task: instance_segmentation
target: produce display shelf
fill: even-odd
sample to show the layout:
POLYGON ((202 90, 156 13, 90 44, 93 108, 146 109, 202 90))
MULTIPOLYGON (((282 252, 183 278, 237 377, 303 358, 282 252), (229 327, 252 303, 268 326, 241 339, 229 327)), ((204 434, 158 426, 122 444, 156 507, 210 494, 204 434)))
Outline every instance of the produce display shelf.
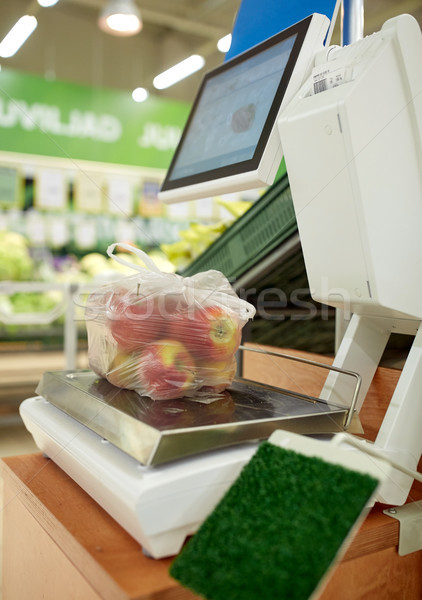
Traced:
POLYGON ((233 281, 240 277, 291 236, 297 231, 297 226, 287 174, 273 184, 251 208, 228 228, 221 236, 187 267, 183 271, 182 276, 188 276, 210 269, 215 269, 223 272, 226 277, 233 281))

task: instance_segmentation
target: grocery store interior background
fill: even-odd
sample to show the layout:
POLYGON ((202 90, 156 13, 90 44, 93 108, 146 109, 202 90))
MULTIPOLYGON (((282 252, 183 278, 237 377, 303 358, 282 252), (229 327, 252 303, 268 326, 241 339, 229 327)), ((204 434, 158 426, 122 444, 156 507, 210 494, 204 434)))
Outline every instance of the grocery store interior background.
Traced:
MULTIPOLYGON (((15 56, 2 62, 2 66, 48 77, 93 86, 110 87, 130 91, 139 85, 151 90, 154 76, 192 54, 202 55, 206 60, 205 70, 211 69, 222 62, 224 56, 217 50, 216 41, 231 32, 240 0, 142 0, 137 2, 142 16, 143 28, 139 34, 126 39, 108 35, 99 30, 97 23, 98 16, 105 4, 105 0, 61 0, 53 8, 37 10, 38 25, 36 34, 32 36, 15 56)), ((412 14, 420 23, 422 19, 422 3, 417 0, 372 0, 364 5, 364 35, 378 30, 387 19, 402 13, 412 14)), ((28 7, 37 3, 29 0, 5 0, 0 5, 0 36, 4 35, 21 15, 28 13, 28 7)), ((203 74, 202 70, 169 89, 153 93, 192 103, 203 74)), ((339 43, 339 17, 332 43, 339 43)))
MULTIPOLYGON (((214 241, 262 194, 262 190, 227 199, 164 207, 157 201, 157 190, 204 72, 216 67, 224 60, 224 52, 218 51, 217 42, 232 30, 240 0, 144 0, 140 3, 142 30, 135 35, 127 37, 111 35, 98 28, 98 18, 106 4, 104 0, 61 0, 53 6, 43 8, 34 0, 14 0, 0 3, 0 39, 23 14, 34 14, 38 22, 37 29, 14 55, 0 60, 4 94, 0 106, 0 118, 5 136, 0 143, 0 280, 48 284, 91 281, 110 264, 104 253, 107 244, 117 239, 131 240, 153 254, 163 269, 182 270, 214 241), (48 148, 42 148, 40 156, 28 140, 28 127, 12 128, 13 112, 8 104, 26 90, 35 101, 24 108, 36 110, 39 93, 43 99, 42 110, 50 109, 57 93, 56 112, 63 121, 67 106, 62 97, 69 94, 92 110, 100 96, 107 97, 106 109, 120 101, 136 105, 135 120, 144 107, 131 99, 132 90, 139 87, 144 88, 151 97, 160 102, 148 129, 146 122, 143 135, 154 139, 156 153, 147 150, 138 156, 123 147, 119 165, 111 155, 103 160, 97 134, 92 150, 77 149, 83 162, 72 164, 71 149, 50 157, 48 148), (192 75, 165 89, 153 88, 154 77, 190 55, 201 55, 205 65, 192 75), (85 180, 73 172, 79 168, 87 174, 85 180), (113 196, 114 202, 105 203, 104 196, 113 196)), ((17 433, 21 425, 18 413, 19 402, 33 392, 37 381, 44 368, 62 368, 66 359, 63 354, 65 313, 48 324, 20 321, 20 315, 54 311, 62 292, 55 290, 13 290, 8 293, 3 286, 0 298, 0 401, 0 453, 16 452, 20 449, 17 433)), ((298 341, 297 324, 282 317, 276 326, 264 319, 256 324, 252 339, 272 344, 330 352, 333 333, 332 319, 327 319, 320 336, 321 346, 310 345, 314 324, 304 327, 303 341, 298 341), (280 337, 279 324, 285 332, 280 337)), ((385 19, 407 11, 422 22, 422 2, 415 0, 373 0, 364 6, 364 34, 379 30, 385 19)), ((306 277, 301 257, 297 258, 270 282, 273 286, 285 280, 306 288, 306 277)), ((78 340, 78 366, 86 366, 85 341, 78 340)), ((332 43, 340 43, 340 14, 335 25, 332 43)))
MULTIPOLYGON (((231 31, 240 2, 236 0, 143 0, 139 5, 143 28, 134 36, 116 36, 102 31, 97 22, 107 3, 103 0, 61 0, 51 7, 41 7, 36 0, 13 0, 0 3, 0 39, 23 14, 35 14, 38 24, 36 30, 14 55, 1 59, 0 124, 3 132, 0 142, 0 302, 0 454, 23 452, 35 446, 23 429, 18 412, 19 402, 33 394, 42 371, 62 368, 68 364, 87 367, 86 342, 83 318, 76 325, 76 347, 69 338, 65 324, 70 318, 64 307, 62 286, 89 284, 107 269, 130 273, 106 257, 107 244, 125 239, 150 252, 162 270, 181 271, 212 245, 266 190, 163 207, 156 195, 204 73, 224 62, 224 54, 216 44, 231 31), (204 57, 203 68, 175 84, 160 90, 154 87, 154 77, 192 54, 204 57), (113 121, 92 121, 92 114, 112 112, 117 105, 124 128, 135 129, 141 124, 135 141, 114 138, 113 121), (78 118, 91 126, 89 138, 49 144, 59 126, 70 131, 78 118), (36 139, 30 121, 19 120, 13 107, 19 105, 48 134, 36 139), (139 87, 146 91, 148 102, 134 102, 131 91, 139 87), (9 281, 18 287, 4 286, 9 281)), ((256 319, 249 333, 252 341, 325 353, 333 350, 334 319, 316 308, 317 319, 295 314, 297 307, 285 301, 280 314, 279 297, 266 299, 266 318, 256 319)), ((301 299, 303 305, 310 302, 303 260, 299 251, 280 269, 257 283, 255 295, 268 288, 286 290, 285 299, 293 288, 307 291, 301 299)), ((422 1, 373 0, 364 6, 364 34, 377 31, 386 19, 407 11, 422 22, 422 1)), ((332 43, 341 43, 341 13, 334 28, 332 43)))

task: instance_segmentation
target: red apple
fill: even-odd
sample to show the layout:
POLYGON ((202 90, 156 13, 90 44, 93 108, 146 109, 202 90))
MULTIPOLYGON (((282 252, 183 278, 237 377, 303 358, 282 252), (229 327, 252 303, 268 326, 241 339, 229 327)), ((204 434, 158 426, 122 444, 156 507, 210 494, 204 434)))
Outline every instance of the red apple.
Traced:
POLYGON ((196 308, 191 312, 182 313, 172 320, 170 327, 170 337, 178 340, 185 344, 194 357, 200 360, 226 361, 234 355, 240 343, 241 335, 241 329, 239 321, 234 313, 219 306, 200 307, 196 308))
POLYGON ((134 389, 139 386, 139 376, 138 372, 139 364, 139 354, 135 353, 127 353, 118 351, 108 368, 106 375, 108 381, 117 387, 129 389, 134 389))
POLYGON ((107 313, 107 323, 110 329, 112 337, 117 343, 119 348, 126 351, 134 351, 140 349, 147 344, 164 336, 167 321, 165 315, 162 313, 155 297, 144 297, 140 299, 134 295, 128 295, 111 305, 107 313))
POLYGON ((195 364, 191 355, 183 344, 174 340, 164 339, 149 344, 142 353, 140 358, 139 369, 140 379, 145 390, 145 394, 156 400, 179 398, 185 396, 187 392, 195 389, 195 364))
POLYGON ((159 294, 155 297, 156 306, 158 311, 163 318, 167 320, 171 320, 172 319, 179 314, 185 312, 188 308, 186 300, 182 292, 167 292, 159 294))
POLYGON ((228 361, 213 361, 211 360, 198 362, 198 376, 203 383, 201 388, 201 392, 219 393, 223 391, 231 384, 236 373, 237 366, 236 359, 233 355, 228 361))

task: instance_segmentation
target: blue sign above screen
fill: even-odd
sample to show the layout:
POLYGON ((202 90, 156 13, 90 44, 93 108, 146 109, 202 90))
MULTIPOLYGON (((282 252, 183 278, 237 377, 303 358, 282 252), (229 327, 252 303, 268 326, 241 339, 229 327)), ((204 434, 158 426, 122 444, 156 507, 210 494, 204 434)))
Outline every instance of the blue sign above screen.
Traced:
POLYGON ((236 18, 232 33, 232 44, 224 60, 228 60, 268 38, 300 21, 314 13, 325 15, 334 23, 341 0, 303 0, 299 2, 292 0, 242 0, 236 18))

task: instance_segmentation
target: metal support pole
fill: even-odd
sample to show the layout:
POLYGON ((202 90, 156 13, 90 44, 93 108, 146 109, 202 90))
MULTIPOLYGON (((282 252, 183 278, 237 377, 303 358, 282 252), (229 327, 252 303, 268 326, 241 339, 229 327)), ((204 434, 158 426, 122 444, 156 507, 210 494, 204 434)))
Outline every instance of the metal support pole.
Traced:
POLYGON ((363 0, 343 0, 342 3, 341 26, 341 45, 346 46, 363 38, 364 12, 363 0))
POLYGON ((78 339, 77 322, 75 317, 74 296, 77 289, 77 284, 68 284, 65 291, 67 303, 67 307, 65 315, 64 334, 64 349, 66 368, 68 370, 75 370, 77 363, 77 351, 78 339))

